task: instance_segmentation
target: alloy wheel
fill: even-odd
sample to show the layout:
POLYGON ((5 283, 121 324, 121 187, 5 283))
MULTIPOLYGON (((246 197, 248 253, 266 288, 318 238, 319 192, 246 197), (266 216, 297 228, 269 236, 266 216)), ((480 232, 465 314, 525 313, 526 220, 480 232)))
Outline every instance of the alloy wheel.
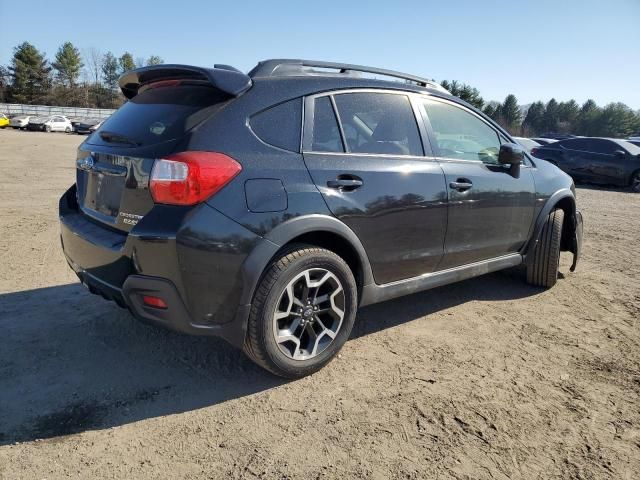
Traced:
POLYGON ((640 193, 640 171, 633 176, 633 177, 631 181, 631 187, 632 191, 640 193))
POLYGON ((282 293, 276 307, 273 317, 273 330, 276 343, 281 352, 291 359, 296 360, 307 360, 316 356, 326 350, 336 337, 342 325, 345 313, 345 294, 340 280, 331 272, 322 268, 311 268, 300 273, 289 282, 282 293))

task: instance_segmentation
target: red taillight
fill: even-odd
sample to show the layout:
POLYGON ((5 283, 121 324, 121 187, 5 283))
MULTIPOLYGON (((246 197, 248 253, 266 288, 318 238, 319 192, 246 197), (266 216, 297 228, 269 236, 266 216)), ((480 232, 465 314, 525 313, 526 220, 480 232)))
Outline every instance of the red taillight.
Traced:
POLYGON ((161 298, 153 296, 148 296, 146 295, 142 297, 142 298, 145 305, 161 309, 166 309, 167 305, 165 301, 161 298))
POLYGON ((233 159, 221 153, 197 151, 188 151, 175 154, 155 161, 150 178, 150 190, 153 198, 156 203, 176 205, 193 205, 201 202, 217 192, 236 176, 242 169, 241 165, 233 159))

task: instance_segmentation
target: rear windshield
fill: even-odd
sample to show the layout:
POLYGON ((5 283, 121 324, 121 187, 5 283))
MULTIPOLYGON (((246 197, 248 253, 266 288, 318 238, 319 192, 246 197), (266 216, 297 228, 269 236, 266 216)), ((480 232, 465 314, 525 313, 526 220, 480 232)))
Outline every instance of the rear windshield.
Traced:
POLYGON ((142 146, 160 143, 180 137, 215 112, 230 97, 219 90, 205 85, 182 85, 178 86, 166 86, 145 90, 126 103, 110 117, 92 137, 90 143, 142 146))

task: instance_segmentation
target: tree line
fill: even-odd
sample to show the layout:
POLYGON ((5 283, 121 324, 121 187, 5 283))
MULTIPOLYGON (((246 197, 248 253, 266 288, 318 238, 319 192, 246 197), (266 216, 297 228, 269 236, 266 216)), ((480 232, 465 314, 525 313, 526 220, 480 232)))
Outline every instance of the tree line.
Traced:
POLYGON ((118 108, 125 100, 119 89, 117 83, 119 76, 126 71, 139 67, 164 63, 159 56, 153 55, 146 59, 139 57, 135 59, 129 51, 117 56, 108 51, 104 52, 92 47, 82 52, 70 42, 62 43, 52 60, 47 59, 46 55, 29 42, 24 42, 14 48, 13 55, 9 65, 0 65, 0 102, 30 104, 100 108, 118 108))
POLYGON ((461 82, 444 80, 441 84, 454 95, 466 101, 481 110, 513 135, 532 137, 539 136, 548 132, 589 136, 625 138, 632 135, 640 133, 640 111, 634 111, 623 103, 617 102, 600 107, 591 98, 580 106, 574 99, 561 103, 552 98, 546 103, 539 101, 533 103, 524 108, 520 107, 514 94, 508 94, 503 103, 495 102, 485 102, 477 89, 461 82))
MULTIPOLYGON (((25 42, 15 47, 10 65, 0 65, 0 102, 102 108, 118 108, 125 100, 118 87, 117 80, 122 73, 140 66, 162 64, 163 60, 157 54, 145 59, 140 57, 134 58, 130 52, 124 52, 119 57, 108 51, 104 53, 93 47, 82 52, 70 42, 62 43, 51 62, 42 52, 29 42, 25 42)), ((487 103, 476 88, 461 82, 444 80, 441 84, 454 95, 459 97, 481 110, 514 135, 535 136, 550 132, 590 136, 625 137, 640 132, 640 111, 634 111, 622 103, 613 103, 600 108, 592 99, 580 105, 574 100, 559 102, 553 99, 546 103, 537 101, 522 109, 513 93, 509 94, 502 103, 492 101, 487 103)))

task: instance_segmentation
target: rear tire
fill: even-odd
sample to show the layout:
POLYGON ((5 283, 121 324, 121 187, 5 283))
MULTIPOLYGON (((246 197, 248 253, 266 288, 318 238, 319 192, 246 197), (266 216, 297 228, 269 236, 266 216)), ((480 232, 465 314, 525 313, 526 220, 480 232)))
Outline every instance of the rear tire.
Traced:
POLYGON ((549 288, 555 285, 557 281, 559 269, 560 252, 564 214, 563 209, 555 209, 549 215, 543 227, 539 240, 531 254, 533 258, 527 265, 526 274, 528 283, 540 287, 549 288))
POLYGON ((354 322, 357 308, 357 288, 353 274, 343 259, 331 251, 307 245, 294 245, 273 261, 264 274, 256 290, 249 317, 244 352, 256 363, 276 375, 287 378, 300 378, 318 371, 334 358, 348 339, 354 322))

